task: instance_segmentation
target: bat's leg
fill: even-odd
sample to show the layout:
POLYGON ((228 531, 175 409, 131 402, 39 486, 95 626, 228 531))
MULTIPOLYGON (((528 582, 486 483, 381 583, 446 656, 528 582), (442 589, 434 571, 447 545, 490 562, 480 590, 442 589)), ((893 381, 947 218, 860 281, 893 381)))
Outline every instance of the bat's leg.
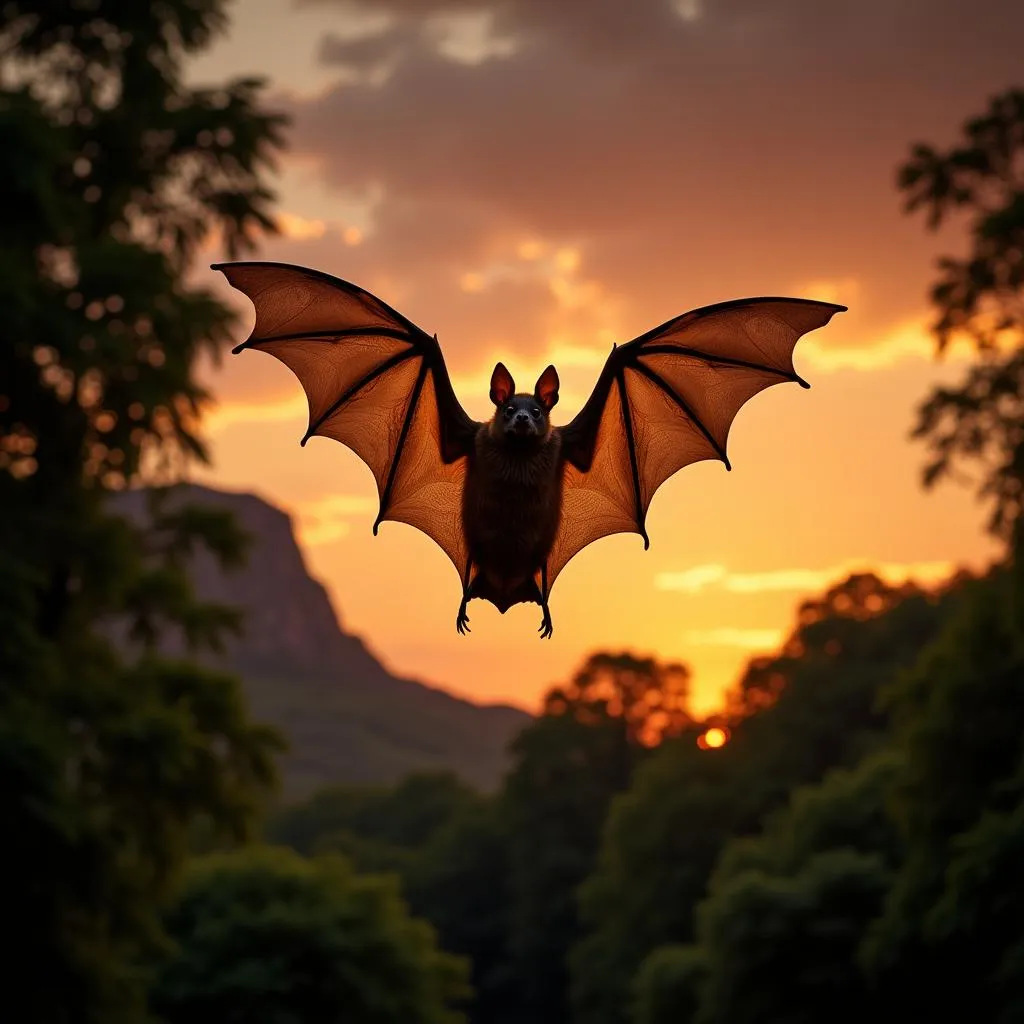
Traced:
POLYGON ((539 631, 541 638, 551 638, 553 631, 553 624, 548 606, 545 601, 542 605, 543 616, 541 625, 539 631))
POLYGON ((464 595, 461 602, 456 624, 457 631, 464 636, 471 631, 468 625, 469 619, 468 620, 467 609, 468 597, 464 595))
POLYGON ((542 583, 540 604, 541 604, 543 616, 541 625, 538 631, 542 638, 551 638, 553 631, 553 626, 547 599, 548 591, 546 569, 546 564, 541 569, 542 583))
POLYGON ((471 631, 468 625, 467 605, 470 597, 470 585, 469 580, 471 565, 471 561, 467 560, 466 568, 463 579, 463 593, 456 624, 457 631, 463 636, 471 631))

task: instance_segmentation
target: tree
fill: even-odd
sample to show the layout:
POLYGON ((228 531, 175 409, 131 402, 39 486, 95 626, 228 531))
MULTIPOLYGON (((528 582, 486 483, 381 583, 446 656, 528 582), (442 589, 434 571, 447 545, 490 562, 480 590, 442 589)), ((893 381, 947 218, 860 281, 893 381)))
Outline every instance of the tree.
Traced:
POLYGON ((629 1012, 632 982, 642 962, 660 946, 693 942, 696 909, 722 849, 733 837, 757 833, 767 813, 784 805, 795 787, 818 782, 831 768, 856 765, 864 755, 886 742, 886 718, 877 705, 880 690, 897 674, 914 663, 922 648, 933 638, 960 595, 959 583, 938 594, 927 594, 914 587, 892 588, 872 575, 856 575, 801 606, 794 631, 776 656, 752 663, 730 705, 730 741, 719 750, 699 750, 693 733, 665 743, 637 769, 629 790, 612 803, 593 871, 579 889, 581 936, 570 956, 573 1007, 577 1019, 592 1024, 619 1024, 629 1012))
MULTIPOLYGON (((680 991, 681 1008, 693 1007, 694 1019, 707 1024, 726 1022, 814 1021, 824 1019, 853 1022, 881 1016, 856 955, 867 927, 880 910, 902 852, 897 830, 886 810, 887 794, 903 763, 899 755, 886 751, 866 759, 854 769, 833 771, 818 785, 795 790, 785 808, 772 815, 759 835, 734 840, 724 847, 709 883, 707 897, 697 909, 695 943, 689 957, 704 968, 689 991, 680 991)), ((669 1020, 667 1003, 661 1020, 669 1020)))
POLYGON ((627 654, 596 653, 589 658, 568 685, 554 689, 546 696, 543 714, 521 732, 511 746, 512 764, 500 798, 508 837, 510 919, 509 949, 524 1017, 539 1023, 563 1021, 567 1013, 568 985, 566 954, 580 934, 576 890, 593 868, 611 798, 628 788, 634 769, 648 754, 650 745, 692 722, 684 707, 689 674, 685 667, 627 654))
POLYGON ((404 870, 442 827, 482 799, 472 788, 448 771, 413 773, 394 786, 365 786, 343 785, 324 787, 303 802, 284 808, 271 817, 266 828, 269 841, 290 846, 298 852, 309 855, 331 851, 345 854, 360 871, 404 870))
POLYGON ((565 954, 579 934, 576 890, 592 869, 603 825, 613 795, 627 788, 635 761, 621 721, 583 722, 569 715, 546 715, 525 728, 512 745, 513 764, 500 797, 507 830, 510 903, 509 948, 524 1016, 540 1023, 564 1020, 568 983, 565 954))
POLYGON ((359 871, 394 873, 400 880, 402 893, 413 914, 432 923, 442 949, 467 958, 472 966, 472 997, 465 1008, 473 1024, 510 1024, 518 1020, 518 995, 509 963, 508 944, 509 913, 507 835, 498 798, 480 796, 450 772, 422 772, 410 776, 393 786, 327 786, 302 803, 281 810, 270 818, 266 832, 269 841, 285 844, 303 854, 341 853, 359 871))
POLYGON ((404 891, 412 912, 430 921, 437 932, 442 949, 468 958, 473 966, 471 979, 474 995, 466 1010, 473 1024, 518 1024, 522 1021, 521 992, 510 958, 509 941, 511 910, 508 855, 509 836, 499 800, 488 798, 468 807, 440 827, 404 872, 404 891))
POLYGON ((943 257, 939 262, 939 276, 930 293, 937 315, 933 328, 940 354, 959 333, 973 342, 980 359, 957 388, 936 388, 920 408, 914 436, 927 439, 931 453, 924 477, 927 486, 955 473, 963 463, 980 465, 979 494, 992 502, 991 530, 1008 538, 1024 502, 1024 90, 1015 89, 993 97, 985 114, 966 121, 961 142, 943 152, 922 143, 913 147, 911 158, 900 167, 898 181, 909 211, 926 209, 930 228, 967 213, 970 235, 970 253, 964 258, 943 257))
POLYGON ((961 609, 915 667, 888 694, 895 725, 894 738, 906 751, 906 767, 894 784, 893 804, 907 851, 880 918, 867 937, 863 957, 877 986, 906 1015, 962 1013, 977 1019, 1008 1022, 1019 1018, 1022 1009, 1021 960, 1024 950, 1024 904, 1019 883, 1020 856, 1024 850, 1024 782, 1020 738, 1024 731, 1024 703, 1021 699, 1021 680, 1024 676, 1024 592, 1018 552, 1010 565, 973 584, 961 609))
POLYGON ((5 961, 9 983, 4 1003, 19 1019, 116 1022, 142 1020, 144 993, 138 963, 160 940, 159 912, 183 864, 189 832, 203 819, 224 840, 245 836, 274 777, 275 734, 248 721, 236 679, 155 656, 156 639, 168 625, 181 629, 194 651, 214 643, 238 618, 228 610, 196 604, 183 566, 190 547, 203 542, 229 563, 243 557, 243 539, 225 516, 158 506, 145 530, 107 513, 105 494, 145 475, 168 480, 183 460, 203 455, 197 421, 205 397, 192 372, 199 354, 218 351, 232 320, 227 308, 185 278, 200 245, 214 236, 233 254, 271 225, 263 176, 279 140, 283 120, 258 109, 259 82, 245 80, 206 90, 185 87, 182 63, 225 25, 222 0, 172 0, 155 6, 108 0, 77 4, 12 0, 0 8, 0 182, 5 199, 4 229, 0 236, 0 299, 5 342, 0 347, 0 576, 3 580, 4 684, 0 695, 0 785, 7 860, 2 904, 24 928, 5 961), (134 649, 114 644, 115 623, 126 628, 134 649))
POLYGON ((287 850, 258 848, 201 860, 190 868, 180 900, 169 914, 168 929, 176 944, 176 954, 160 968, 155 984, 154 1007, 167 1024, 213 1024, 228 1020, 246 1024, 320 1024, 324 1022, 358 1021, 362 1024, 458 1024, 463 1018, 452 1006, 467 996, 465 963, 438 950, 432 928, 408 916, 394 879, 355 875, 346 861, 332 855, 308 861, 287 850))
POLYGON ((844 848, 816 855, 796 877, 778 877, 752 871, 738 876, 719 892, 713 909, 702 929, 711 965, 701 990, 698 1021, 761 1024, 778 1021, 812 1022, 824 1019, 851 1024, 876 1017, 855 957, 864 929, 883 900, 890 878, 877 858, 844 848))
POLYGON ((730 744, 718 750, 700 750, 695 733, 664 744, 637 772, 632 787, 612 804, 592 871, 580 887, 578 936, 569 956, 573 1019, 598 1024, 623 1022, 628 1014, 634 977, 643 960, 659 946, 691 940, 692 916, 722 843, 737 830, 737 798, 740 792, 733 758, 727 756, 730 744))
POLYGON ((635 980, 635 998, 632 1020, 637 1024, 679 1024, 693 1020, 699 1005, 699 996, 707 971, 707 966, 702 950, 697 946, 667 945, 656 949, 643 960, 635 980))
POLYGON ((584 723, 599 723, 609 719, 622 721, 631 742, 651 746, 692 726, 693 719, 689 711, 690 682, 691 676, 688 666, 678 663, 661 663, 652 657, 642 657, 626 652, 598 652, 591 655, 567 684, 552 688, 545 696, 543 713, 554 716, 567 714, 584 723))

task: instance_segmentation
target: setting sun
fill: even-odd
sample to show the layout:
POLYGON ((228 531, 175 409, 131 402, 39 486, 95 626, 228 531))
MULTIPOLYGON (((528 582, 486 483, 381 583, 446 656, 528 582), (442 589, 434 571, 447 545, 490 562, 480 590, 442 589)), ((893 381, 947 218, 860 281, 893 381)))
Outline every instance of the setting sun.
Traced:
POLYGON ((700 736, 698 740, 698 746, 702 749, 714 749, 719 748, 725 745, 728 739, 728 734, 723 728, 717 727, 712 727, 700 736))

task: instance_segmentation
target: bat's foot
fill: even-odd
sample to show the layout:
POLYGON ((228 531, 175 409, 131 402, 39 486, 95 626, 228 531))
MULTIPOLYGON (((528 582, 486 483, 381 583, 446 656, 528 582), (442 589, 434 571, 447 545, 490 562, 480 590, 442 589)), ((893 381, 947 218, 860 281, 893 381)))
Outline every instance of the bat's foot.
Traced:
POLYGON ((456 626, 457 630, 461 635, 465 635, 472 631, 468 627, 469 619, 467 613, 467 599, 463 598, 457 618, 456 626))
POLYGON ((541 625, 538 631, 540 634, 541 638, 551 638, 553 631, 553 624, 547 604, 542 606, 543 616, 541 625))

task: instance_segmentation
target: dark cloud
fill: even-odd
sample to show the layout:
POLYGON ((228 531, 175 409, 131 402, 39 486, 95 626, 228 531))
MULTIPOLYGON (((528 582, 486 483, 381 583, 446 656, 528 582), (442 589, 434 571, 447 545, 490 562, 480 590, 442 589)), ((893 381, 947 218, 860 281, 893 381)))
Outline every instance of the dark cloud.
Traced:
MULTIPOLYGON (((495 239, 530 233, 581 247, 584 274, 615 294, 628 295, 627 321, 639 330, 686 307, 739 293, 788 291, 812 279, 855 277, 863 283, 863 299, 880 323, 920 306, 935 245, 918 222, 903 218, 894 185, 894 169, 915 139, 946 139, 994 93, 1019 81, 1024 5, 973 0, 702 0, 697 18, 680 17, 681 3, 610 0, 495 0, 374 0, 373 10, 391 13, 390 24, 361 41, 324 40, 323 58, 357 68, 393 60, 390 77, 373 83, 347 80, 314 99, 296 103, 295 148, 320 158, 327 182, 349 193, 380 187, 385 197, 371 242, 344 255, 355 272, 403 279, 411 302, 439 318, 467 317, 480 296, 464 296, 457 287, 459 273, 475 268, 495 239), (514 52, 471 63, 450 59, 438 50, 436 18, 455 14, 487 16, 490 35, 518 41, 514 52)), ((528 299, 548 301, 537 284, 509 305, 518 333, 536 326, 544 314, 522 315, 528 299)))
MULTIPOLYGON (((344 240, 343 225, 328 223, 322 236, 302 238, 277 237, 264 247, 262 258, 315 267, 369 289, 430 333, 437 333, 458 369, 473 369, 489 361, 495 351, 516 351, 528 357, 539 356, 547 327, 559 306, 546 281, 522 267, 518 276, 499 276, 474 288, 466 285, 475 268, 486 268, 503 255, 516 236, 503 234, 501 219, 469 203, 423 203, 398 199, 384 202, 375 215, 375 230, 354 246, 344 240)), ((252 323, 252 306, 223 285, 222 294, 238 303, 245 326, 252 323)), ((266 394, 266 387, 236 374, 239 393, 266 394)), ((271 381, 271 374, 261 371, 260 381, 271 381)), ((214 283, 221 287, 220 274, 214 283)))
POLYGON ((403 34, 389 32, 351 39, 330 32, 321 39, 317 58, 322 64, 338 66, 358 72, 366 72, 385 65, 392 60, 398 58, 408 41, 403 34))

